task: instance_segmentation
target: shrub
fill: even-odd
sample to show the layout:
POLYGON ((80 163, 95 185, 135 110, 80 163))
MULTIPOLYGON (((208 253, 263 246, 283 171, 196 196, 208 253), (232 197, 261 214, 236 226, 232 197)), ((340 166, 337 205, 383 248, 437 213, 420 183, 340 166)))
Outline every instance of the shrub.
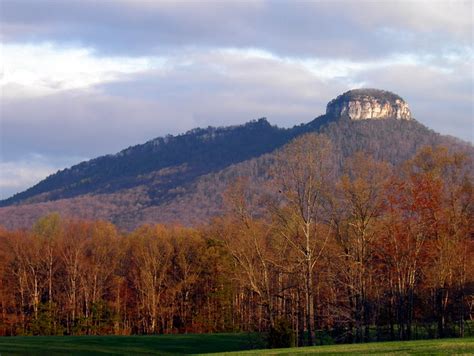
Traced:
POLYGON ((271 328, 268 337, 268 348, 278 348, 295 347, 295 333, 290 322, 286 319, 278 319, 275 323, 274 327, 271 328))

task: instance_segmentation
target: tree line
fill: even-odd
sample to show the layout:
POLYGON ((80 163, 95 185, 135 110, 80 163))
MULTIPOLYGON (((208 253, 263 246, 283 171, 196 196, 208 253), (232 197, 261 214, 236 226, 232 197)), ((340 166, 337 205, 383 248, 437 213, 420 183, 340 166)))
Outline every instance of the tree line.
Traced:
POLYGON ((426 147, 401 165, 393 166, 359 152, 340 164, 329 139, 322 135, 308 134, 293 141, 275 155, 267 182, 258 184, 242 177, 231 184, 224 195, 227 209, 212 221, 193 228, 176 225, 145 225, 129 233, 120 231, 110 222, 73 220, 54 214, 43 217, 29 230, 0 230, 0 335, 73 335, 189 333, 290 330, 298 345, 314 345, 328 338, 336 342, 356 342, 470 335, 474 308, 473 180, 471 157, 440 147, 426 147))

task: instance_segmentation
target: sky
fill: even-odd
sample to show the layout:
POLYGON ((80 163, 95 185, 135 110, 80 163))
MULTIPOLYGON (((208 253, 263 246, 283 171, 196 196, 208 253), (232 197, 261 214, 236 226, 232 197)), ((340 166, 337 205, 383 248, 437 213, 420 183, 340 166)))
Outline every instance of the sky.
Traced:
POLYGON ((436 131, 473 142, 474 80, 473 1, 355 1, 287 1, 243 0, 235 1, 67 0, 0 0, 0 200, 25 189, 58 170, 97 156, 116 152, 159 136, 182 133, 196 127, 235 125, 265 116, 274 125, 287 127, 306 122, 324 113, 327 102, 351 88, 370 87, 393 91, 405 99, 416 119, 436 131))

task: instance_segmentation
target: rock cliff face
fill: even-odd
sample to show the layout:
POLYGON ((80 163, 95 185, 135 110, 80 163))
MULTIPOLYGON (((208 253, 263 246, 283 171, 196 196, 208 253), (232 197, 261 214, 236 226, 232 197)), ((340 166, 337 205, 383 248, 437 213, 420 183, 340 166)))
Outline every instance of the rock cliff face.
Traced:
POLYGON ((355 89, 347 92, 339 96, 328 103, 326 111, 326 115, 332 117, 348 117, 352 120, 383 119, 392 118, 402 120, 412 120, 410 109, 404 100, 396 94, 386 91, 374 89, 355 89))

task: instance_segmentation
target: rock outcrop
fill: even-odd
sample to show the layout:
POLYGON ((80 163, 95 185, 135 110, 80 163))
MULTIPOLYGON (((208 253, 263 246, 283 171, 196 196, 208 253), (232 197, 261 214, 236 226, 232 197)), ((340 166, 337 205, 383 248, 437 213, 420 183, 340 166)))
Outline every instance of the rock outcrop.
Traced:
POLYGON ((381 119, 386 119, 390 118, 402 120, 410 120, 412 119, 410 110, 406 102, 399 96, 391 92, 375 89, 355 89, 347 92, 339 96, 328 103, 326 111, 326 115, 330 117, 347 117, 352 120, 381 119))

